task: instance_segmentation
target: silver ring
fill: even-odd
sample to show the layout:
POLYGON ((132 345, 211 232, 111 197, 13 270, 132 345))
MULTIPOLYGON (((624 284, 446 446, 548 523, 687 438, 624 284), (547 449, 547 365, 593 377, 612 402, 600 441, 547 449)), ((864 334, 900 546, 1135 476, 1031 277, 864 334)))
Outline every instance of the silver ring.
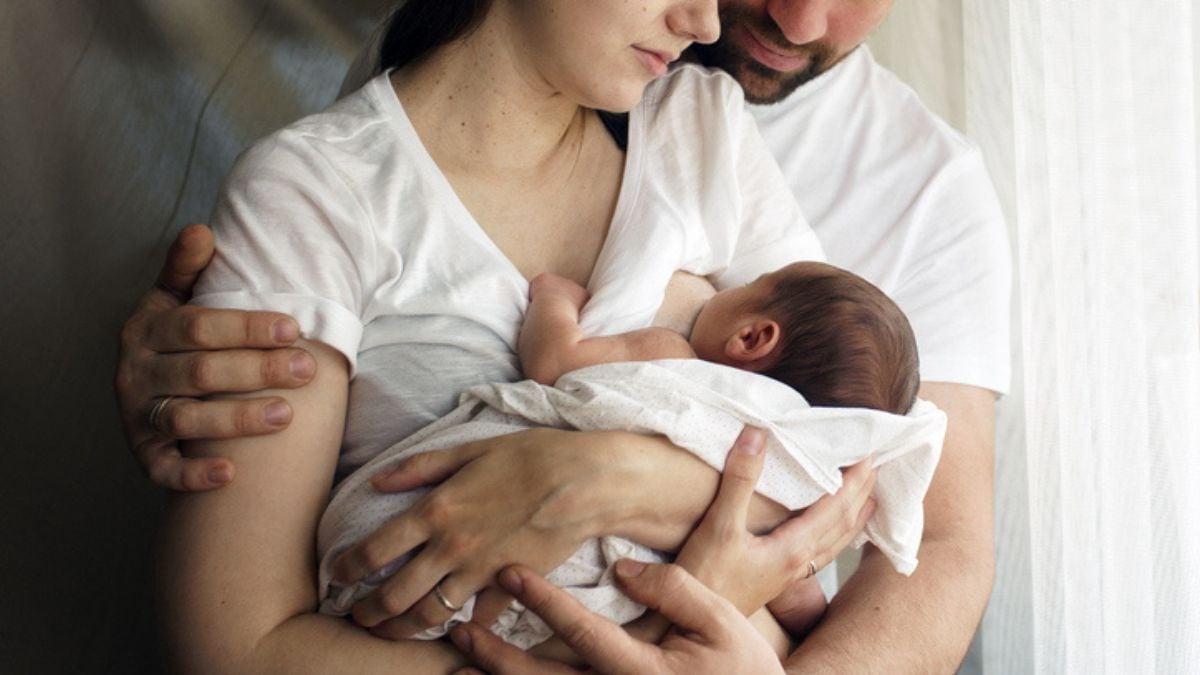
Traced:
POLYGON ((810 578, 815 575, 818 571, 818 567, 815 559, 811 560, 807 563, 807 573, 804 578, 806 579, 810 578))
POLYGON ((150 411, 148 417, 148 421, 151 428, 155 431, 161 434, 165 434, 165 432, 160 426, 162 419, 162 415, 168 403, 176 397, 168 395, 168 396, 159 397, 155 404, 150 411))
POLYGON ((439 585, 435 585, 434 592, 437 599, 446 609, 456 613, 462 610, 462 606, 455 606, 444 594, 440 588, 440 583, 439 585))

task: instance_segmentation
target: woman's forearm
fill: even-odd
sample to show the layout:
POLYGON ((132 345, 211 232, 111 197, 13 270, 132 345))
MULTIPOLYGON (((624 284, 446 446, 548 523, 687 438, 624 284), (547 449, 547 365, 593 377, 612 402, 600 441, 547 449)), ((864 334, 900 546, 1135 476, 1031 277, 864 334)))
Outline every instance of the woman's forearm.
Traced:
MULTIPOLYGON (((720 476, 719 472, 691 453, 672 444, 665 437, 619 432, 613 434, 614 461, 621 467, 607 476, 611 485, 597 492, 597 497, 607 505, 626 505, 624 509, 611 510, 617 518, 606 526, 605 534, 623 536, 658 550, 675 551, 680 548, 715 497, 720 476)), ((758 533, 769 531, 788 518, 789 511, 772 500, 756 494, 752 500, 747 523, 751 531, 758 533)))

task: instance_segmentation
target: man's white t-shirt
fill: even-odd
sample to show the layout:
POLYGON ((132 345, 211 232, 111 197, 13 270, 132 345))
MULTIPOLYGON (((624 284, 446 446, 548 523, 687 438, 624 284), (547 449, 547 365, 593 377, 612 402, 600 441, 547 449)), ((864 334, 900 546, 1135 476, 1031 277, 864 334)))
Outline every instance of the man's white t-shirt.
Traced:
POLYGON ((886 292, 910 318, 918 344, 922 380, 966 384, 1006 393, 1010 380, 1009 339, 1010 256, 1005 221, 978 149, 926 108, 910 88, 876 62, 864 44, 831 69, 777 104, 750 106, 764 140, 775 156, 806 216, 819 236, 829 261, 863 276, 886 292))
MULTIPOLYGON (((281 311, 296 317, 306 337, 328 343, 345 355, 354 373, 340 471, 347 472, 453 409, 461 392, 474 385, 520 380, 515 345, 527 303, 528 282, 471 216, 422 144, 385 74, 321 113, 305 118, 257 143, 240 158, 224 187, 212 221, 217 234, 217 256, 201 278, 193 302, 208 306, 281 311)), ((613 334, 650 326, 671 276, 678 269, 706 276, 719 288, 742 284, 799 259, 823 259, 822 251, 744 106, 741 90, 729 76, 693 66, 678 69, 650 84, 641 103, 632 111, 622 183, 613 219, 588 286, 592 296, 580 320, 588 335, 613 334)))

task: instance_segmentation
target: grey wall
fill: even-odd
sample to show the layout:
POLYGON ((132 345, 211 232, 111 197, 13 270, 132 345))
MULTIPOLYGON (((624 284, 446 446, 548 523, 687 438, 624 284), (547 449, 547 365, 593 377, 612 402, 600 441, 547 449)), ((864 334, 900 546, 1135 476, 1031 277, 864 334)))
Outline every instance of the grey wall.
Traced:
POLYGON ((137 470, 122 440, 111 392, 117 330, 139 294, 152 282, 167 244, 183 224, 206 219, 221 179, 240 150, 258 136, 332 102, 348 64, 364 38, 386 12, 391 0, 3 0, 0 4, 0 326, 0 464, 4 469, 0 508, 4 553, 0 558, 0 671, 19 673, 62 672, 159 672, 150 584, 153 537, 162 496, 137 470))

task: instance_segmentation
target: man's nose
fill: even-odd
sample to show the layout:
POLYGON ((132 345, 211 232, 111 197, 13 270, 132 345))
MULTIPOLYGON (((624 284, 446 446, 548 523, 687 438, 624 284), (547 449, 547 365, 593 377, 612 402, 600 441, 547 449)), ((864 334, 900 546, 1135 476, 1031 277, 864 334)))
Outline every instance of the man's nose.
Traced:
POLYGON ((842 0, 769 0, 767 6, 768 13, 790 43, 801 45, 823 38, 827 31, 829 14, 834 3, 842 0))

